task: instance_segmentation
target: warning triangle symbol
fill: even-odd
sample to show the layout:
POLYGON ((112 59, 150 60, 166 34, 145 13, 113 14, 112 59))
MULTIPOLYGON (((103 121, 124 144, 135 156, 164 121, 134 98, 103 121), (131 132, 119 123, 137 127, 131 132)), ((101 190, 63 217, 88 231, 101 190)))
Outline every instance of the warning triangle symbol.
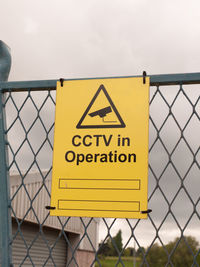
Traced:
POLYGON ((81 118, 76 127, 76 128, 80 129, 87 128, 125 128, 126 126, 119 113, 108 93, 105 88, 104 85, 100 85, 99 89, 98 89, 87 108, 81 118))

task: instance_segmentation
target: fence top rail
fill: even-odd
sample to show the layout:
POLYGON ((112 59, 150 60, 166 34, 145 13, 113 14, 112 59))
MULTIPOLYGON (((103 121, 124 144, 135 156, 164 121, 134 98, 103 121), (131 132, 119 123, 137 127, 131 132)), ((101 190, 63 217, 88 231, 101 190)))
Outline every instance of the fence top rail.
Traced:
MULTIPOLYGON (((0 91, 4 92, 13 91, 25 91, 29 89, 33 91, 52 90, 56 90, 56 85, 58 80, 46 80, 24 81, 4 82, 0 82, 0 91)), ((186 84, 200 84, 200 73, 185 73, 181 74, 172 74, 150 75, 146 75, 150 77, 150 85, 153 86, 173 85, 186 84)), ((104 77, 86 78, 68 79, 64 79, 64 81, 78 80, 99 79, 125 78, 138 77, 144 77, 141 75, 139 76, 132 76, 104 77)))

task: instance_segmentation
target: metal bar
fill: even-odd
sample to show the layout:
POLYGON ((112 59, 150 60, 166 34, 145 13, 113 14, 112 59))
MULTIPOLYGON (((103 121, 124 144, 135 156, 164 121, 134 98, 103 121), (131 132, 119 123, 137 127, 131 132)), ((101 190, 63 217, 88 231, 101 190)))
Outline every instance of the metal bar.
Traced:
POLYGON ((16 92, 17 91, 27 91, 27 89, 31 89, 33 91, 42 91, 46 89, 54 89, 55 91, 57 80, 40 80, 38 81, 28 81, 10 82, 0 82, 0 90, 4 92, 7 92, 11 90, 16 92))
POLYGON ((11 258, 12 256, 11 251, 11 247, 10 243, 11 239, 11 216, 9 206, 10 196, 9 191, 10 193, 10 188, 7 169, 7 155, 6 142, 5 137, 6 139, 4 128, 5 130, 5 119, 3 110, 3 106, 2 99, 3 95, 1 91, 0 92, 0 234, 0 238, 1 266, 10 267, 11 265, 11 258))
POLYGON ((150 78, 150 84, 151 86, 162 85, 170 85, 187 84, 200 84, 200 73, 189 73, 185 74, 176 74, 158 75, 151 75, 150 78))
MULTIPOLYGON (((11 90, 16 92, 17 91, 27 91, 25 90, 30 89, 33 91, 50 90, 54 90, 56 89, 56 85, 58 80, 39 80, 37 81, 30 81, 8 82, 0 82, 0 89, 4 92, 10 91, 11 90)), ((154 75, 150 75, 150 85, 152 86, 161 85, 159 86, 166 85, 177 85, 181 83, 182 84, 200 84, 200 73, 189 73, 185 74, 170 74, 154 75)), ((144 77, 142 76, 119 76, 117 77, 102 77, 88 78, 66 79, 64 81, 82 80, 99 79, 106 79, 123 78, 144 77)))

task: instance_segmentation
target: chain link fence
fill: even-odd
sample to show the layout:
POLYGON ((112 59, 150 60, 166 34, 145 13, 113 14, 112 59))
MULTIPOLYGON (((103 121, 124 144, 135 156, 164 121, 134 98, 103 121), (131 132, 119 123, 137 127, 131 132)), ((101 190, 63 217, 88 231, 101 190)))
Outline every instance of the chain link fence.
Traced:
POLYGON ((1 189, 0 193, 1 203, 0 221, 1 231, 1 266, 64 266, 154 266, 200 266, 200 234, 199 230, 200 220, 200 146, 200 74, 189 74, 187 75, 171 75, 151 76, 150 99, 149 148, 149 177, 148 206, 153 211, 149 215, 147 220, 92 218, 73 218, 51 217, 45 207, 50 204, 52 157, 53 143, 56 81, 21 82, 15 83, 0 83, 1 93, 0 107, 3 111, 1 119, 0 133, 1 139, 1 189), (122 236, 122 245, 117 240, 117 234, 122 236), (111 262, 106 264, 106 260, 111 262))

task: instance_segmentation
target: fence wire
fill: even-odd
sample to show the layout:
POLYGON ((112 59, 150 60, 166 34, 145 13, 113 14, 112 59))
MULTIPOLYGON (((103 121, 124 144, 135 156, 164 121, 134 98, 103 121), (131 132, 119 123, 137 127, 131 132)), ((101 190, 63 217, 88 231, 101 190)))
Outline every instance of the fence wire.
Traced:
POLYGON ((200 266, 200 234, 199 230, 200 220, 200 147, 200 84, 184 85, 180 83, 179 85, 157 86, 150 86, 149 151, 149 175, 148 206, 152 211, 146 220, 121 219, 69 218, 56 217, 52 219, 45 207, 50 204, 50 195, 55 107, 55 88, 47 88, 38 92, 28 88, 19 92, 11 88, 3 93, 3 107, 6 114, 6 126, 5 131, 8 141, 6 145, 8 150, 8 170, 10 178, 10 206, 12 222, 12 238, 10 244, 12 248, 12 262, 14 266, 76 266, 80 267, 99 266, 200 266), (122 246, 119 246, 116 236, 122 232, 122 246), (105 265, 106 258, 110 260, 110 265, 105 265), (114 257, 104 257, 110 253, 114 257))

